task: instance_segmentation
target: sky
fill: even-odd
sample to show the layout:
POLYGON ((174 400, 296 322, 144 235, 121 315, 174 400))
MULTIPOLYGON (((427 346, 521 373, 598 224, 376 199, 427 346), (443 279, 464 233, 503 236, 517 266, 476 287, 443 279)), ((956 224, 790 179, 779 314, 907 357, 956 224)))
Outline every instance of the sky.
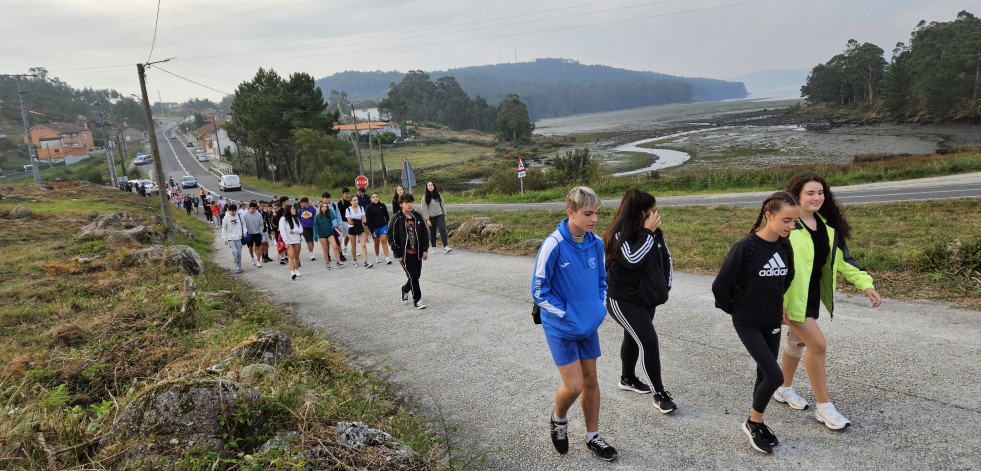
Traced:
POLYGON ((0 74, 28 73, 30 67, 40 67, 74 87, 113 88, 125 95, 141 93, 135 64, 175 58, 148 69, 148 89, 151 101, 178 102, 194 97, 219 100, 264 67, 285 76, 302 71, 318 79, 343 70, 435 70, 547 58, 573 59, 580 62, 691 77, 728 78, 768 69, 806 70, 842 51, 849 39, 874 43, 889 55, 897 42, 907 42, 918 21, 952 21, 962 9, 981 16, 981 5, 975 0, 535 0, 375 0, 370 2, 346 0, 37 0, 26 1, 0 0, 0 74))

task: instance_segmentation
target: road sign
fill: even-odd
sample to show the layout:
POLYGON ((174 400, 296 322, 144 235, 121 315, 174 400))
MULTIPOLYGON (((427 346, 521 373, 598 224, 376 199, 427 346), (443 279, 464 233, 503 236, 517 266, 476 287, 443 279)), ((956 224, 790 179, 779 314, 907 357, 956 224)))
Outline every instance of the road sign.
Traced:
POLYGON ((415 175, 410 166, 406 158, 403 164, 401 178, 401 182, 404 189, 410 193, 411 193, 411 188, 416 185, 416 179, 415 175))
POLYGON ((517 170, 518 178, 524 178, 526 175, 526 170, 521 157, 519 155, 519 158, 517 166, 517 170))
POLYGON ((367 188, 369 182, 367 177, 363 175, 360 175, 356 178, 355 183, 356 187, 361 188, 367 188))

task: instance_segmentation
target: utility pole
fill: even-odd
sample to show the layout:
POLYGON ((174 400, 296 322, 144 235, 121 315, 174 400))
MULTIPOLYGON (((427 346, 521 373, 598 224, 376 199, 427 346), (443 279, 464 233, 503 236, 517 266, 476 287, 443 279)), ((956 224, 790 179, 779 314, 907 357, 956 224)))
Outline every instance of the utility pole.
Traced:
POLYGON ((160 117, 163 118, 164 110, 163 106, 162 97, 159 90, 158 91, 158 96, 160 113, 160 117))
POLYGON ((124 146, 121 134, 117 131, 116 139, 118 143, 118 147, 120 156, 120 169, 121 167, 123 172, 128 170, 125 168, 125 160, 126 150, 124 146))
POLYGON ((370 114, 366 112, 367 116, 368 132, 369 156, 370 185, 374 189, 373 177, 374 179, 373 161, 372 148, 372 131, 370 114))
POLYGON ((145 66, 157 63, 167 62, 172 59, 165 59, 165 60, 144 64, 137 64, 138 73, 141 89, 147 127, 151 145, 155 175, 155 185, 157 186, 159 199, 165 228, 165 236, 170 243, 176 243, 176 237, 170 205, 164 188, 164 181, 161 158, 159 151, 153 119, 147 92, 145 74, 145 66))
MULTIPOLYGON (((383 151, 381 143, 380 138, 376 138, 377 143, 379 148, 380 158, 382 177, 382 185, 387 187, 387 167, 385 163, 383 151)), ((369 123, 369 129, 370 127, 371 119, 369 113, 368 117, 369 123)))
POLYGON ((90 105, 98 106, 100 120, 99 124, 102 129, 109 167, 110 178, 114 187, 118 188, 119 183, 115 167, 115 162, 110 147, 110 143, 107 136, 103 114, 101 106, 101 102, 95 102, 90 105))
MULTIPOLYGON (((220 144, 218 134, 218 126, 217 122, 213 116, 214 131, 214 135, 216 147, 215 150, 216 158, 220 161, 222 156, 220 144)), ((220 109, 217 109, 220 120, 221 118, 220 109)))
MULTIPOLYGON (((32 171, 35 182, 41 182, 39 163, 36 150, 34 146, 31 134, 27 111, 23 96, 26 92, 22 91, 20 81, 21 77, 37 77, 37 74, 6 74, 3 76, 11 77, 15 77, 17 80, 18 93, 22 112, 23 123, 25 127, 26 138, 30 157, 32 165, 32 171)), ((51 161, 49 158, 49 165, 51 161)))
POLYGON ((359 162, 359 175, 364 175, 363 165, 363 161, 360 149, 359 142, 360 135, 359 134, 357 118, 356 117, 353 110, 353 105, 351 108, 351 116, 354 123, 354 139, 356 150, 358 156, 359 162))

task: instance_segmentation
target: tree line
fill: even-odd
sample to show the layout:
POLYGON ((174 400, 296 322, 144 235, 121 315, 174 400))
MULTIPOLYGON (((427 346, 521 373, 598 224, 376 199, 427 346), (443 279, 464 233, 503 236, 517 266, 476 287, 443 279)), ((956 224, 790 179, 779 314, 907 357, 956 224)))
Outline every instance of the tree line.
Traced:
POLYGON ((885 61, 883 49, 873 44, 850 40, 843 52, 834 56, 828 62, 814 67, 800 93, 809 103, 842 106, 869 106, 874 110, 898 119, 926 116, 939 120, 964 119, 976 120, 981 118, 981 100, 978 95, 981 88, 981 19, 966 11, 961 11, 952 22, 920 22, 911 34, 909 44, 899 43, 893 48, 890 62, 885 61))

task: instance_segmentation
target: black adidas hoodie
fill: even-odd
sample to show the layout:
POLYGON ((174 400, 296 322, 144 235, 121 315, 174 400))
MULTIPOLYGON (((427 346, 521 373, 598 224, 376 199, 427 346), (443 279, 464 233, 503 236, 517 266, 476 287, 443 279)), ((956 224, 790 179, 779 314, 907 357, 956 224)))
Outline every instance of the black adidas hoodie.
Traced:
POLYGON ((727 310, 733 317, 733 321, 741 324, 761 326, 780 324, 782 320, 783 296, 794 277, 792 249, 784 237, 774 242, 766 241, 755 234, 751 234, 738 241, 731 249, 711 287, 716 299, 716 306, 726 310, 731 299, 731 307, 727 310))
POLYGON ((652 308, 665 303, 668 299, 668 292, 671 286, 673 274, 672 260, 660 228, 653 232, 644 227, 634 241, 625 241, 620 247, 620 252, 614 260, 608 259, 606 263, 608 291, 607 297, 618 300, 652 308))

